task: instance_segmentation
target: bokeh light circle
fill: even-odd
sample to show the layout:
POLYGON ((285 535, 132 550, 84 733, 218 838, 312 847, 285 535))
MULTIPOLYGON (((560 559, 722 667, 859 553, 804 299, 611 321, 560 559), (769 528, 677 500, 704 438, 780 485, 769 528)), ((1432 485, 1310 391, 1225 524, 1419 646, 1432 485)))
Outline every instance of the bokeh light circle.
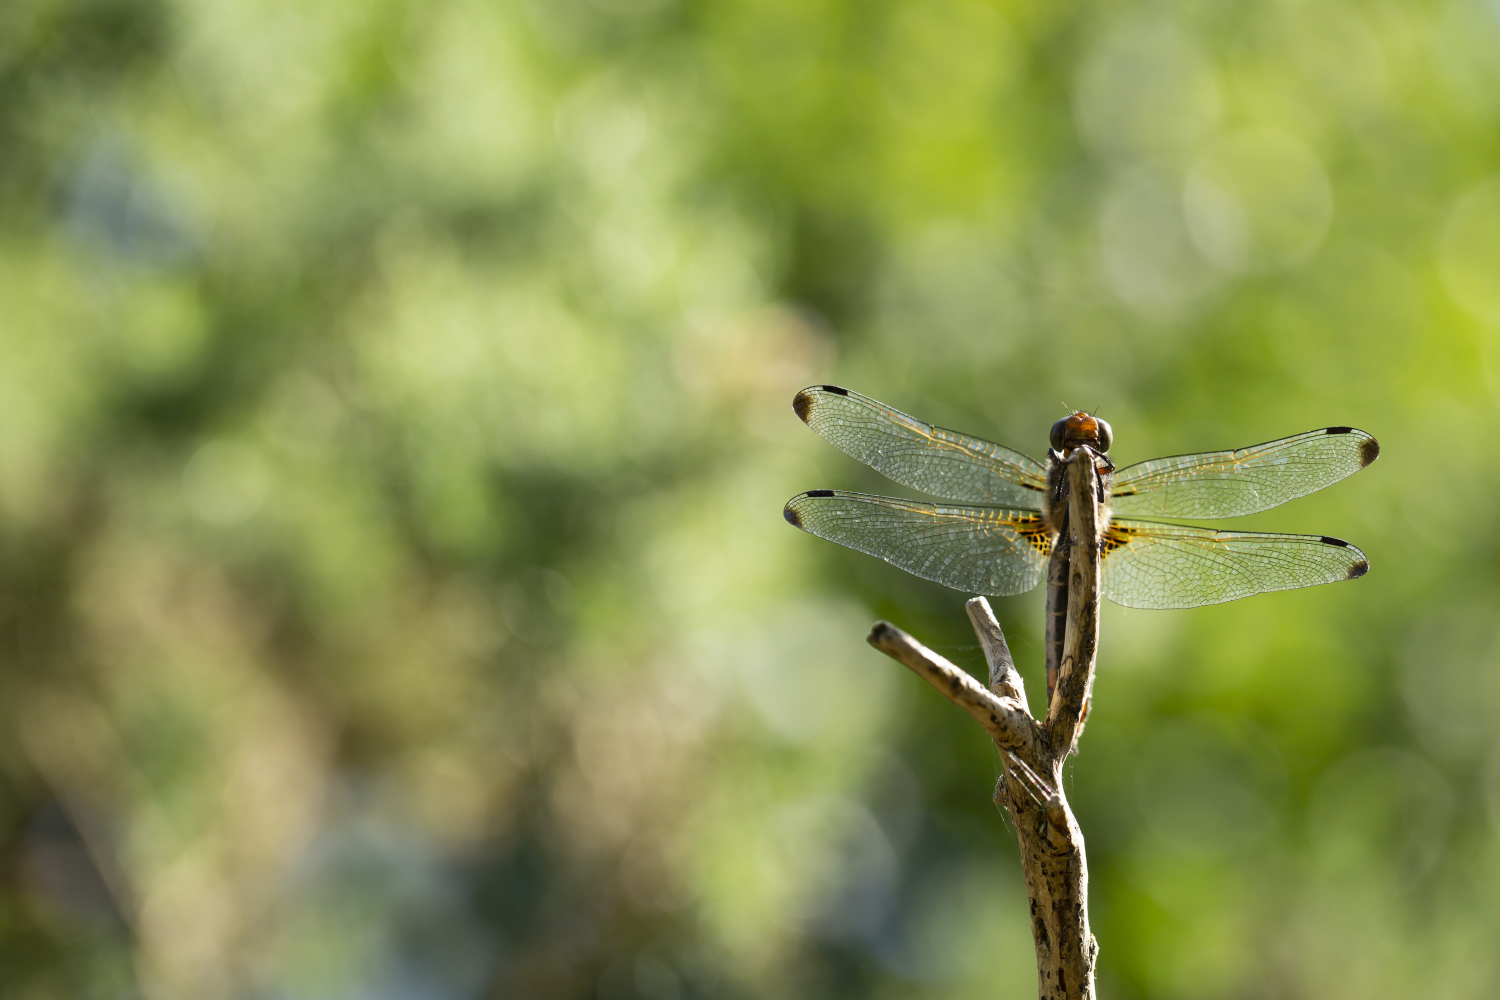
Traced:
POLYGON ((1500 321, 1500 230, 1500 178, 1495 178, 1469 191, 1454 206, 1440 235, 1438 249, 1439 272, 1447 292, 1465 311, 1476 318, 1488 321, 1500 321))
POLYGON ((1075 86, 1075 115, 1083 136, 1096 151, 1114 157, 1159 157, 1189 152, 1212 134, 1218 125, 1222 104, 1217 75, 1211 62, 1196 39, 1171 21, 1149 20, 1123 24, 1102 37, 1085 60, 1075 86))
POLYGON ((1188 228, 1196 247, 1211 261, 1228 271, 1269 270, 1294 264, 1314 252, 1326 237, 1333 212, 1332 188, 1318 156, 1297 138, 1279 130, 1255 129, 1235 133, 1218 140, 1198 158, 1184 185, 1184 207, 1188 228))

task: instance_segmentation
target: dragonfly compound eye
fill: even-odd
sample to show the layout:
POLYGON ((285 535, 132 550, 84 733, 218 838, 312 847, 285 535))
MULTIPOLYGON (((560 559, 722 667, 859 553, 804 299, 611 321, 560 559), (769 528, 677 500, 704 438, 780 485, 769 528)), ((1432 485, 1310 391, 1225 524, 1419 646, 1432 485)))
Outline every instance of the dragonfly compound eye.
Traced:
POLYGON ((1058 420, 1052 427, 1050 433, 1050 443, 1053 449, 1060 451, 1065 447, 1068 425, 1073 418, 1071 416, 1058 420))
POLYGON ((1094 418, 1097 428, 1097 434, 1100 453, 1107 453, 1110 449, 1112 441, 1112 432, 1108 423, 1101 419, 1094 418))

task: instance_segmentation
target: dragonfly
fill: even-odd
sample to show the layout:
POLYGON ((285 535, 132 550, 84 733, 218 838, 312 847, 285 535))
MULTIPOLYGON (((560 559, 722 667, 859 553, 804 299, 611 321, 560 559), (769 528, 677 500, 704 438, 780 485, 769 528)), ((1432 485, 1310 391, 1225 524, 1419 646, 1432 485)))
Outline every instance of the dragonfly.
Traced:
POLYGON ((799 391, 792 403, 797 416, 835 447, 898 483, 940 498, 931 502, 826 489, 803 492, 784 505, 785 520, 815 535, 882 559, 917 576, 972 594, 1003 596, 1031 591, 1046 573, 1067 512, 1065 463, 1076 448, 1087 447, 1095 454, 1101 490, 1101 589, 1105 597, 1125 607, 1152 609, 1190 608, 1227 602, 1258 594, 1359 578, 1369 571, 1367 555, 1348 541, 1324 535, 1231 531, 1134 518, 1217 519, 1254 514, 1322 489, 1370 465, 1379 456, 1379 443, 1370 433, 1348 426, 1328 427, 1243 448, 1153 459, 1116 470, 1107 457, 1113 434, 1107 421, 1077 410, 1052 426, 1047 464, 996 443, 924 422, 861 394, 828 384, 799 391))

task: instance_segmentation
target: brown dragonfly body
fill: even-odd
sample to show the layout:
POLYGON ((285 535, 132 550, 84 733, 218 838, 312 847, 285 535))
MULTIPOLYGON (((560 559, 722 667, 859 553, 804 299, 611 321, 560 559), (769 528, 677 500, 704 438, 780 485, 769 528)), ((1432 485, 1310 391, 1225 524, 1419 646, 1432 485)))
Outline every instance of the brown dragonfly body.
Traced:
POLYGON ((1112 431, 1106 422, 1083 412, 1076 412, 1054 424, 1048 456, 1048 491, 1042 508, 1052 544, 1048 565, 1045 620, 1046 681, 1049 704, 1053 693, 1062 657, 1069 592, 1069 545, 1057 543, 1067 532, 1068 498, 1068 481, 1066 463, 1077 447, 1085 447, 1093 453, 1099 484, 1100 526, 1104 536, 1096 541, 1102 546, 1108 534, 1113 465, 1106 456, 1112 442, 1112 431))

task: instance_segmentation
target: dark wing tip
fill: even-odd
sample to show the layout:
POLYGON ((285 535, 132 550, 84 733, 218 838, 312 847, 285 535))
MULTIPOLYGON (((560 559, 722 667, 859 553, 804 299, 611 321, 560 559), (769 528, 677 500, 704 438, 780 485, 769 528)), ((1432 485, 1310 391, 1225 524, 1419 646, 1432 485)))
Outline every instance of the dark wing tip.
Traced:
POLYGON ((814 393, 819 392, 826 392, 845 396, 849 395, 849 390, 833 385, 819 385, 809 387, 798 392, 793 401, 793 407, 798 417, 806 423, 816 400, 814 393))
MULTIPOLYGON (((1362 468, 1367 466, 1377 459, 1380 453, 1380 447, 1378 441, 1373 437, 1366 434, 1365 439, 1358 445, 1362 468)), ((1344 426, 1326 428, 1325 433, 1330 434, 1344 434, 1363 433, 1352 427, 1344 426)))
POLYGON ((1324 544, 1339 547, 1352 549, 1353 553, 1362 557, 1349 567, 1345 578, 1350 580, 1359 578, 1367 573, 1369 569, 1368 559, 1363 558, 1363 553, 1348 542, 1344 540, 1327 536, 1320 536, 1320 541, 1324 544))
POLYGON ((807 498, 823 498, 835 496, 835 491, 829 490, 811 490, 798 495, 787 502, 783 511, 784 518, 788 523, 805 530, 805 526, 800 513, 796 506, 798 502, 807 498))
POLYGON ((807 423, 815 399, 808 390, 804 389, 796 394, 793 401, 793 408, 798 418, 807 423))

